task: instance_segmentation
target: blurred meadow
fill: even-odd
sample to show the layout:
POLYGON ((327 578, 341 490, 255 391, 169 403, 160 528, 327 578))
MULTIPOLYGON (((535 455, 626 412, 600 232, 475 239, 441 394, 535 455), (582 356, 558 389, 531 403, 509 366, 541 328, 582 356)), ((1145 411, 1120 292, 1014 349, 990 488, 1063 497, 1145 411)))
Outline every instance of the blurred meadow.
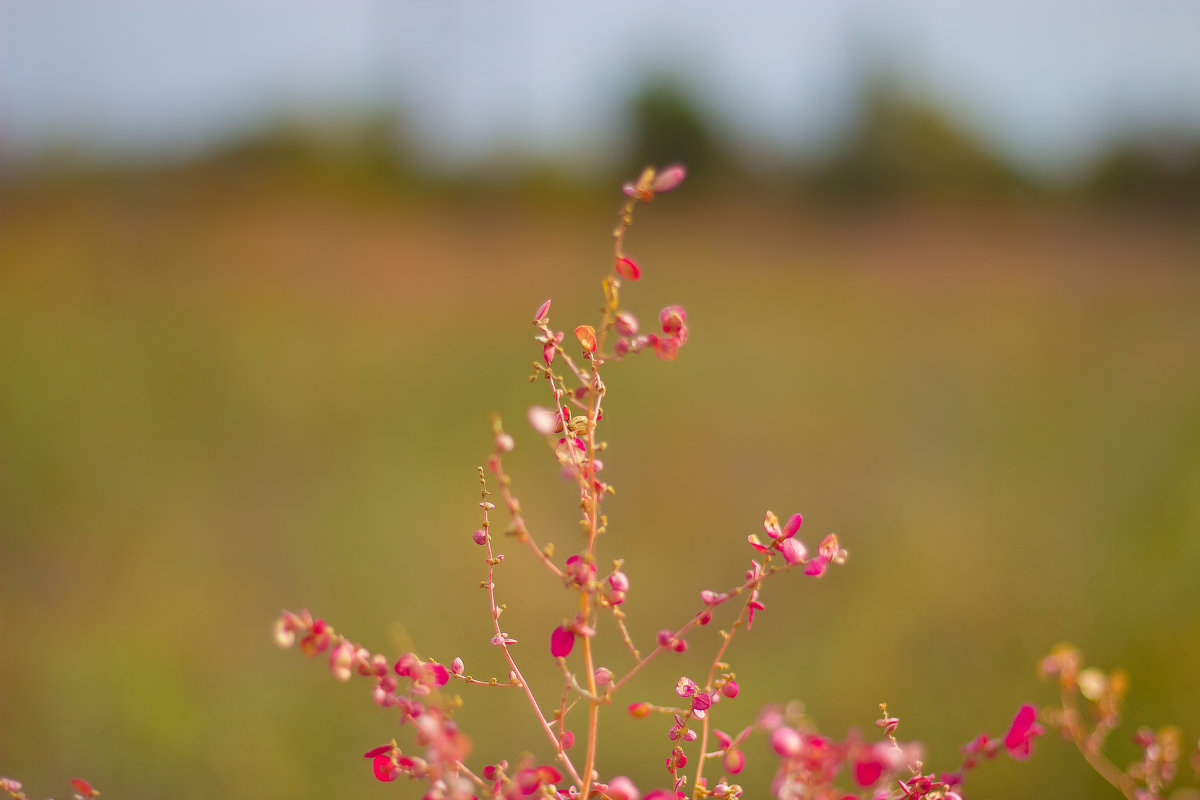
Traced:
MULTIPOLYGON (((833 146, 815 157, 740 148, 693 90, 653 73, 625 97, 626 130, 601 163, 581 173, 553 160, 494 153, 432 170, 402 117, 373 112, 270 122, 183 157, 112 158, 58 145, 6 163, 0 184, 0 770, 42 798, 82 775, 111 797, 419 797, 418 785, 376 783, 361 753, 404 733, 359 682, 336 683, 325 663, 276 648, 270 630, 281 609, 308 608, 377 652, 463 660, 474 676, 505 675, 490 637, 481 555, 469 535, 479 525, 477 467, 488 457, 492 411, 518 440, 510 465, 532 530, 565 556, 576 544, 574 493, 524 419, 528 406, 548 403, 545 383, 530 384, 533 310, 549 296, 556 328, 595 321, 621 184, 649 161, 686 160, 692 173, 679 190, 639 209, 627 246, 645 272, 621 294, 647 327, 668 302, 686 306, 692 336, 675 363, 637 357, 608 368, 606 473, 616 488, 603 555, 627 560, 631 630, 642 643, 696 611, 698 590, 740 583, 764 511, 803 512, 806 544, 837 530, 851 559, 818 582, 795 575, 768 582, 753 632, 735 639, 730 658, 743 694, 719 708, 719 728, 739 731, 764 703, 800 700, 825 733, 872 732, 880 701, 901 718, 900 736, 925 742, 931 767, 949 770, 980 729, 1001 734, 1019 704, 1055 699, 1033 668, 1058 641, 1073 640, 1095 665, 1131 672, 1127 725, 1112 737, 1115 761, 1132 760, 1134 727, 1179 722, 1191 743, 1200 729, 1200 231, 1200 136, 1122 139, 1068 179, 1032 174, 968 132, 949 111, 873 77, 856 88, 857 110, 833 146)), ((659 786, 667 725, 623 713, 635 698, 665 703, 679 674, 699 674, 716 646, 716 624, 692 637, 687 655, 657 661, 602 718, 601 772, 659 786)), ((546 637, 568 611, 569 596, 511 545, 496 591, 545 704, 558 695, 546 637)), ((1046 736, 1027 765, 998 760, 970 775, 968 797, 1117 797, 1066 744, 1046 736)), ((465 691, 461 725, 474 739, 478 764, 516 755, 539 735, 515 692, 465 691)), ((772 757, 760 739, 747 748, 746 796, 765 797, 772 757)), ((602 659, 621 672, 627 654, 601 646, 602 659)))

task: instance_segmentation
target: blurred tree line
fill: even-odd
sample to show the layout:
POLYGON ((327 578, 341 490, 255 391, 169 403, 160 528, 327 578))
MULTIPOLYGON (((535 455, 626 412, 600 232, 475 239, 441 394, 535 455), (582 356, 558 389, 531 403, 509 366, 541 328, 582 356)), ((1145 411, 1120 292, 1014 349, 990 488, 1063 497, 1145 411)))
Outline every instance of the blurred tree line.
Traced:
MULTIPOLYGON (((583 177, 556 161, 502 153, 450 173, 428 168, 406 132, 402 115, 380 113, 318 125, 284 119, 187 163, 169 168, 175 178, 253 180, 273 176, 315 182, 324 190, 339 188, 390 196, 398 194, 488 197, 488 188, 553 196, 591 192, 625 176, 630 164, 681 162, 688 164, 693 192, 748 185, 772 191, 772 196, 851 205, 907 201, 975 201, 1044 198, 1089 204, 1136 205, 1156 210, 1194 210, 1200 208, 1200 134, 1161 130, 1121 139, 1073 180, 1053 180, 1021 170, 987 145, 936 104, 906 92, 882 76, 862 80, 848 124, 821 155, 795 155, 756 146, 752 153, 722 129, 681 80, 650 76, 626 104, 626 136, 609 171, 583 177)), ((0 172, 0 183, 55 174, 154 172, 155 167, 100 165, 61 149, 47 152, 37 163, 0 172)))

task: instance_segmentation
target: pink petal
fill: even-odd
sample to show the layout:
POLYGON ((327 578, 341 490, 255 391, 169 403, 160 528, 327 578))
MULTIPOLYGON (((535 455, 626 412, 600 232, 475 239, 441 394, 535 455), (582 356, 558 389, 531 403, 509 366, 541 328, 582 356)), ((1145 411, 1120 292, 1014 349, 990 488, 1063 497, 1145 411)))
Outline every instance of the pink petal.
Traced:
POLYGON ((389 755, 377 755, 373 761, 373 770, 376 778, 382 782, 389 782, 393 781, 398 777, 399 771, 389 755))
POLYGON ((879 778, 882 773, 883 766, 880 762, 873 760, 856 763, 854 769, 854 777, 859 786, 864 788, 873 785, 879 778))
POLYGON ((804 562, 807 555, 806 549, 802 542, 794 538, 790 538, 782 541, 779 548, 787 564, 792 565, 804 562))
POLYGON ((565 657, 570 654, 574 645, 575 635, 571 630, 562 626, 558 626, 553 630, 551 638, 551 653, 554 658, 565 657))
POLYGON ((803 746, 803 737, 795 730, 785 726, 781 726, 773 731, 770 738, 770 743, 776 754, 784 758, 790 758, 799 754, 803 746))
POLYGON ((798 513, 797 514, 793 514, 783 528, 783 538, 791 538, 796 534, 802 523, 802 515, 798 513))
POLYGON ((544 435, 549 435, 554 433, 559 424, 559 419, 557 414, 553 411, 540 406, 535 406, 530 408, 527 414, 528 419, 533 429, 538 433, 544 435))
POLYGON ((538 309, 535 314, 534 323, 542 323, 546 318, 551 305, 551 299, 547 299, 538 309))
POLYGON ((636 786, 631 779, 625 776, 618 776, 609 782, 606 794, 614 800, 639 800, 640 793, 636 786))
POLYGON ((536 768, 536 772, 542 783, 549 784, 553 784, 562 780, 562 774, 554 767, 550 765, 541 765, 536 768))

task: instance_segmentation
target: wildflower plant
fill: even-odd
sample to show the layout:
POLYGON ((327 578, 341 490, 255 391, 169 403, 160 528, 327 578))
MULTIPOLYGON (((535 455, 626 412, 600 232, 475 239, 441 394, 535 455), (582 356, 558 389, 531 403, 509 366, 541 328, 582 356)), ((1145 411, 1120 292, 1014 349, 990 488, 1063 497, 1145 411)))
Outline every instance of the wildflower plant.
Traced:
POLYGON ((723 590, 702 589, 691 618, 662 626, 652 642, 635 642, 626 619, 626 599, 637 590, 609 546, 610 521, 603 505, 614 489, 604 475, 602 430, 608 371, 624 358, 649 351, 663 361, 674 361, 688 341, 689 323, 685 309, 675 304, 661 308, 654 328, 648 332, 624 303, 625 288, 642 278, 643 268, 624 247, 637 207, 677 187, 686 176, 683 166, 649 169, 622 188, 626 197, 614 227, 611 271, 602 281, 603 305, 597 322, 560 328, 552 323, 548 299, 532 315, 539 355, 532 380, 545 383, 546 401, 529 409, 526 423, 545 445, 578 502, 580 541, 564 558, 526 520, 505 460, 517 443, 498 417, 492 417, 492 453, 478 470, 480 523, 469 535, 482 552, 484 591, 499 678, 473 678, 460 658, 423 658, 409 651, 394 659, 367 648, 306 611, 284 612, 275 625, 276 642, 312 657, 323 656, 337 680, 365 682, 375 704, 396 714, 407 735, 370 748, 364 754, 379 782, 407 779, 424 783, 426 800, 449 798, 660 800, 668 798, 739 798, 746 748, 754 746, 773 752, 777 765, 770 791, 780 800, 807 798, 960 798, 965 775, 997 754, 1024 760, 1043 729, 1033 705, 1021 705, 1003 737, 982 733, 962 748, 960 763, 950 772, 928 771, 919 745, 896 738, 899 721, 883 704, 872 736, 852 732, 839 738, 821 734, 791 706, 738 709, 740 686, 732 664, 731 645, 765 609, 764 587, 786 572, 817 580, 846 562, 848 553, 834 533, 808 547, 801 538, 802 515, 764 513, 761 532, 746 536, 748 567, 723 590), (459 699, 442 690, 453 682, 480 691, 504 686, 523 700, 541 732, 539 742, 522 742, 510 760, 481 764, 471 761, 472 741, 455 720, 459 699), (558 625, 541 633, 532 649, 505 628, 501 542, 511 543, 548 572, 547 588, 566 587, 570 600, 558 625), (621 766, 607 762, 600 746, 600 710, 607 705, 624 706, 632 717, 661 726, 660 782, 638 787, 621 766), (653 697, 623 697, 630 680, 653 661, 679 657, 677 675, 653 697), (557 692, 539 695, 521 670, 526 658, 551 658, 562 681, 557 692), (689 648, 690 634, 720 616, 727 619, 715 652, 695 662, 689 648), (600 663, 596 642, 602 631, 616 633, 627 655, 622 663, 600 663))

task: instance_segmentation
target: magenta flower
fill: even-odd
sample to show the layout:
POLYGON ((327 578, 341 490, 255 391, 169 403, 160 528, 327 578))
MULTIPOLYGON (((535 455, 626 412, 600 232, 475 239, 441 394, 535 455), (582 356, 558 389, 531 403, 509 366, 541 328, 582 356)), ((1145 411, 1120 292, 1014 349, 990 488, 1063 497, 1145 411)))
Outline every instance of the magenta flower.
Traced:
POLYGON ((1044 733, 1044 729, 1036 723, 1037 715, 1037 709, 1032 704, 1023 704, 1019 709, 1004 740, 1004 745, 1014 759, 1025 760, 1030 756, 1033 740, 1044 733))
POLYGON ((568 656, 573 649, 575 638, 575 634, 569 629, 563 626, 558 626, 553 631, 551 637, 551 655, 556 658, 568 656))

